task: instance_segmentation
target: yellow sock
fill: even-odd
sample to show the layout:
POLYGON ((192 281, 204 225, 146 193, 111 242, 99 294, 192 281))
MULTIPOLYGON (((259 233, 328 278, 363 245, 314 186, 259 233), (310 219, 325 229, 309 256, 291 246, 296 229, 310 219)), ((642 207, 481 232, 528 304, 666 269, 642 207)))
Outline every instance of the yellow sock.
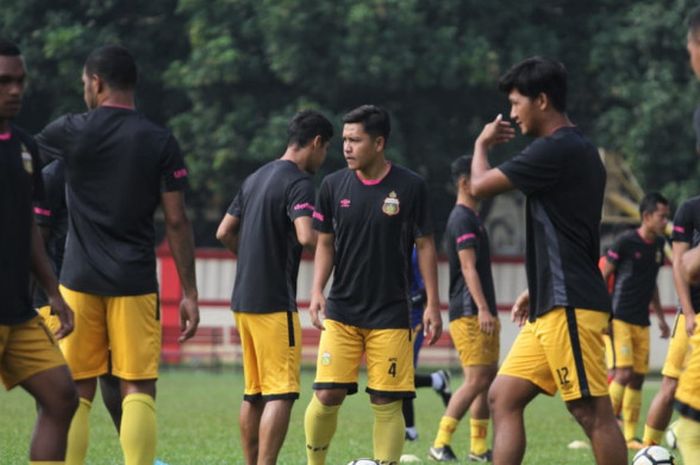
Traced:
POLYGON ((660 444, 663 436, 664 430, 658 430, 653 428, 647 424, 645 424, 643 438, 643 443, 645 446, 650 445, 656 445, 660 444))
POLYGON ((623 431, 626 442, 635 438, 636 429, 639 417, 641 406, 641 391, 627 387, 624 392, 622 407, 623 431))
POLYGON ((371 404, 374 413, 373 444, 374 458, 382 464, 398 464, 403 450, 405 429, 405 424, 402 412, 402 401, 398 400, 390 403, 381 405, 371 404))
POLYGON ((678 421, 675 430, 679 447, 683 460, 683 464, 696 464, 700 463, 700 423, 682 416, 678 421))
POLYGON ((122 403, 123 413, 120 428, 120 440, 126 465, 153 465, 155 454, 157 435, 155 400, 149 395, 141 393, 134 393, 126 396, 122 403))
POLYGON ((614 415, 619 416, 623 401, 623 398, 625 390, 625 386, 620 384, 615 381, 612 381, 609 386, 609 393, 611 400, 614 415))
POLYGON ((484 454, 488 449, 487 439, 489 420, 487 419, 472 419, 470 421, 470 452, 477 455, 484 454))
POLYGON ((80 398, 78 407, 73 418, 68 432, 65 465, 84 465, 86 457, 89 437, 89 416, 91 408, 91 401, 84 398, 80 398))
POLYGON ((456 429, 459 421, 457 419, 446 416, 443 416, 440 421, 437 435, 433 444, 433 447, 438 448, 444 447, 446 445, 450 445, 451 443, 452 436, 456 429))
POLYGON ((340 405, 328 406, 323 405, 314 394, 305 412, 304 424, 306 440, 307 465, 324 465, 330 442, 336 430, 338 413, 340 405))

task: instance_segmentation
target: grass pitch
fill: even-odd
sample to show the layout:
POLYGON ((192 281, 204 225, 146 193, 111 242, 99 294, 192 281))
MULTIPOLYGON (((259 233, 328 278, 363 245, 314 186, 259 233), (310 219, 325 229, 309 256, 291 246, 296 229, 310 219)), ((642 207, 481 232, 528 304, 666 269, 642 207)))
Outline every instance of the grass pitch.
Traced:
MULTIPOLYGON (((170 465, 210 465, 243 463, 238 433, 238 412, 242 395, 243 377, 240 368, 226 367, 219 373, 190 370, 164 370, 158 385, 158 459, 170 465)), ((526 465, 556 464, 561 465, 580 465, 594 463, 591 450, 568 450, 567 445, 572 441, 585 439, 581 430, 566 410, 560 399, 540 396, 531 405, 526 414, 526 427, 528 434, 528 446, 524 461, 526 465)), ((367 396, 363 391, 365 384, 364 377, 360 382, 360 393, 347 398, 340 412, 338 428, 328 455, 327 465, 344 465, 352 459, 372 456, 372 415, 367 396)), ((0 464, 27 464, 27 449, 35 416, 33 400, 18 387, 9 393, 0 394, 0 464)), ((96 399, 92 409, 88 464, 107 465, 123 463, 118 437, 109 417, 100 400, 96 399)), ((434 437, 439 420, 444 409, 438 396, 430 389, 419 389, 415 405, 419 440, 405 445, 404 453, 416 455, 427 463, 426 453, 434 437)), ((304 371, 302 375, 303 393, 295 405, 288 435, 279 459, 280 464, 297 465, 305 463, 303 415, 311 394, 312 371, 304 371)), ((453 448, 463 463, 468 449, 468 422, 463 420, 454 436, 453 448)), ((643 419, 651 398, 658 388, 658 381, 650 380, 644 386, 643 419)), ((460 384, 461 378, 456 375, 452 381, 453 390, 460 384)), ((641 423, 637 434, 642 435, 641 423)))

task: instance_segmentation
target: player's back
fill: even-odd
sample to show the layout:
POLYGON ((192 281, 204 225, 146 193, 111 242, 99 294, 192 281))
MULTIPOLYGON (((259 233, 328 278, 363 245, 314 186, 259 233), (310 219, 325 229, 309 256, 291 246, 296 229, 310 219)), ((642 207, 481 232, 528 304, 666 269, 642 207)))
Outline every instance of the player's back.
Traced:
POLYGON ((260 168, 246 179, 229 212, 240 218, 237 270, 232 300, 232 309, 245 312, 266 312, 296 309, 296 283, 302 248, 297 239, 293 219, 304 214, 310 216, 313 211, 313 187, 310 175, 289 160, 275 160, 260 168))
POLYGON ((161 192, 184 180, 187 174, 177 143, 169 131, 156 125, 137 112, 126 108, 100 107, 87 113, 64 116, 48 126, 38 137, 40 144, 65 161, 67 189, 66 194, 69 211, 69 230, 61 279, 62 284, 76 290, 103 295, 131 295, 153 292, 157 289, 155 273, 155 240, 153 214, 160 201, 161 192))

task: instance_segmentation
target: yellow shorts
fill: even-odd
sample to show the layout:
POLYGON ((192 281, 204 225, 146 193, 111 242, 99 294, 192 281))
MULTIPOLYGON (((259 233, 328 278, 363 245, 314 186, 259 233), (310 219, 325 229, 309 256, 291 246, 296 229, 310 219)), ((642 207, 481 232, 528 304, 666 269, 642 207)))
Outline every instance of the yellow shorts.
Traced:
POLYGON ((687 332, 685 328, 685 317, 682 311, 678 311, 676 315, 672 330, 665 361, 662 370, 662 375, 671 378, 678 379, 685 368, 687 362, 690 354, 691 347, 688 341, 687 332))
POLYGON ((8 391, 12 388, 36 374, 58 366, 64 366, 66 362, 58 347, 56 340, 52 333, 47 327, 40 316, 36 316, 28 321, 17 325, 0 325, 0 378, 8 391))
POLYGON ((649 360, 649 327, 632 324, 616 319, 612 319, 612 334, 610 338, 611 342, 606 347, 606 351, 611 349, 611 355, 606 354, 606 358, 609 368, 617 368, 632 367, 634 373, 645 374, 648 372, 649 360), (609 362, 612 357, 612 364, 609 362))
POLYGON ((367 393, 392 398, 415 398, 413 355, 413 343, 410 329, 366 329, 344 324, 333 320, 326 319, 319 343, 316 378, 313 385, 313 389, 347 389, 348 394, 354 394, 358 391, 357 380, 363 352, 366 358, 368 378, 367 393))
MULTIPOLYGON (((700 313, 695 317, 696 325, 696 329, 689 342, 692 348, 692 351, 687 362, 687 366, 680 376, 675 396, 677 401, 676 406, 681 414, 696 421, 700 421, 700 350, 697 349, 700 344, 700 313)), ((681 327, 677 328, 680 332, 681 327)))
POLYGON ((450 322, 449 326, 450 336, 459 354, 460 361, 462 366, 495 365, 498 363, 500 346, 499 342, 500 328, 500 323, 497 319, 495 329, 490 336, 480 330, 478 316, 464 316, 450 322))
POLYGON ((127 380, 145 380, 157 378, 161 344, 160 312, 157 293, 133 296, 100 296, 74 291, 61 286, 60 290, 65 300, 73 310, 75 315, 74 332, 59 342, 75 380, 94 378, 109 372, 109 359, 111 350, 111 372, 114 376, 127 380))
POLYGON ((61 325, 59 317, 56 315, 52 315, 50 306, 46 305, 36 310, 44 320, 45 325, 48 327, 51 332, 55 334, 57 332, 61 325))
POLYGON ((269 400, 284 399, 298 399, 300 390, 301 336, 301 330, 298 313, 284 311, 272 313, 252 313, 234 312, 234 317, 241 341, 245 384, 244 399, 250 401, 261 399, 269 400))
POLYGON ((575 400, 584 397, 609 395, 605 368, 603 334, 608 326, 609 314, 598 311, 558 307, 537 318, 534 322, 527 322, 518 335, 503 365, 499 371, 499 375, 506 375, 525 379, 536 385, 549 395, 553 395, 558 389, 565 401, 575 400))

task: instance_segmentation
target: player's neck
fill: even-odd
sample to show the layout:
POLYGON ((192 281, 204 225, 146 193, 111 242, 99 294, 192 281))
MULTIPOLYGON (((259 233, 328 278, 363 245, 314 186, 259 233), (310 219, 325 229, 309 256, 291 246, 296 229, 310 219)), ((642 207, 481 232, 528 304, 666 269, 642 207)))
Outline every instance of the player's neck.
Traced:
POLYGON ((472 210, 476 211, 477 205, 477 199, 462 189, 460 189, 457 196, 456 204, 466 206, 472 210))
POLYGON ((539 132, 539 137, 546 137, 551 135, 558 130, 564 127, 573 127, 574 125, 565 113, 558 113, 558 112, 550 117, 543 120, 542 125, 538 132, 539 132))
POLYGON ((647 228, 643 225, 641 225, 637 230, 637 232, 642 239, 646 242, 650 243, 656 240, 656 235, 651 229, 647 228))
POLYGON ((282 160, 289 161, 293 163, 302 171, 307 171, 305 160, 309 157, 303 157, 300 152, 297 148, 293 146, 288 146, 284 154, 279 159, 282 160))
POLYGON ((356 171, 357 175, 364 180, 378 180, 383 178, 389 171, 391 167, 391 163, 387 162, 382 152, 372 163, 367 166, 356 171))
POLYGON ((5 134, 10 133, 10 120, 8 119, 0 119, 0 134, 5 134))
POLYGON ((111 92, 105 95, 98 103, 98 106, 112 107, 130 109, 135 109, 135 103, 134 96, 133 92, 111 92))

